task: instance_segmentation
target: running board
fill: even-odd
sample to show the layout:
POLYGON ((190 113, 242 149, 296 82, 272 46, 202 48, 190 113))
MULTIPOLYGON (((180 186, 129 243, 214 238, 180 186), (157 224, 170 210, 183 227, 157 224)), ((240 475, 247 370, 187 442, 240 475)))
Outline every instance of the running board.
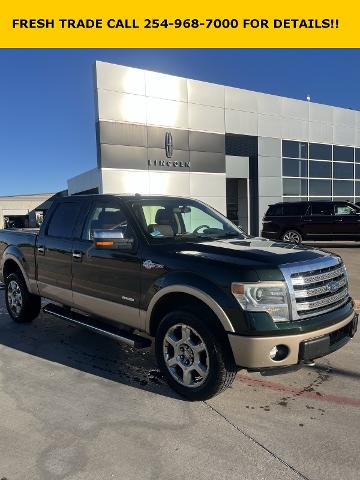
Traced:
POLYGON ((50 303, 43 307, 44 313, 50 314, 76 325, 79 325, 100 334, 116 340, 135 348, 146 348, 150 346, 152 341, 139 335, 134 334, 116 327, 112 325, 79 313, 67 309, 55 304, 50 303))

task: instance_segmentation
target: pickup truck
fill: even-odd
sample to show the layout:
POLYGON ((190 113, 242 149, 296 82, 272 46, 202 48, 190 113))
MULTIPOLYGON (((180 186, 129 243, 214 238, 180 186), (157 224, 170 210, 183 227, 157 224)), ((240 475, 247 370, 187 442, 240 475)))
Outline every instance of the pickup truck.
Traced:
POLYGON ((66 197, 55 200, 38 232, 0 230, 0 278, 5 284, 5 299, 9 314, 16 322, 32 322, 41 311, 41 297, 51 301, 43 307, 45 312, 139 348, 149 347, 154 339, 157 362, 164 377, 173 389, 190 400, 209 399, 231 385, 238 370, 258 371, 265 375, 279 373, 298 368, 334 351, 346 344, 356 334, 357 318, 349 293, 346 269, 340 257, 326 252, 291 244, 250 237, 215 210, 203 203, 190 198, 136 195, 83 195, 66 197))

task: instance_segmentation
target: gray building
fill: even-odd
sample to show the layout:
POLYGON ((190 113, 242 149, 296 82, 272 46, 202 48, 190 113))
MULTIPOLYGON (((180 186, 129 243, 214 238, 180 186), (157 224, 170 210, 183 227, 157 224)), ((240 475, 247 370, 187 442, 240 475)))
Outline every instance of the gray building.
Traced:
POLYGON ((44 216, 51 205, 54 198, 60 194, 50 193, 45 193, 41 194, 20 195, 12 196, 0 196, 0 229, 5 228, 28 228, 37 227, 42 223, 44 216))
POLYGON ((97 62, 95 69, 96 129, 97 135, 98 163, 95 168, 67 181, 69 194, 91 191, 102 193, 147 193, 191 196, 207 202, 254 234, 258 233, 262 217, 268 205, 278 201, 323 198, 335 198, 360 201, 360 112, 311 102, 292 99, 101 62, 97 62))

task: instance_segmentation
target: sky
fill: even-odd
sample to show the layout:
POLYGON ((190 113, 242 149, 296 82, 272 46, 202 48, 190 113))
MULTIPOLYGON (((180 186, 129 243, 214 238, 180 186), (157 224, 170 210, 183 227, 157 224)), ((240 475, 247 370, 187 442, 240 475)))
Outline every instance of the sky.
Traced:
POLYGON ((95 120, 93 85, 93 65, 96 60, 100 60, 273 94, 305 100, 309 93, 312 101, 360 110, 360 50, 324 49, 90 49, 2 49, 0 55, 0 195, 12 195, 26 193, 54 192, 65 189, 67 179, 96 166, 95 120))

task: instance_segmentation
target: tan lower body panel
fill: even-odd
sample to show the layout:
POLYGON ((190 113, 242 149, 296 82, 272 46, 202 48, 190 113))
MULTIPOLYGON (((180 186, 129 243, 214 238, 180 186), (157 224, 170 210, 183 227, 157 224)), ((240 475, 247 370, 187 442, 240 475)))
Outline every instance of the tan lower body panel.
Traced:
POLYGON ((141 318, 139 309, 137 308, 106 300, 81 294, 77 292, 73 292, 73 306, 78 309, 88 313, 97 315, 110 320, 118 322, 131 327, 143 330, 144 326, 141 318))
POLYGON ((336 324, 319 330, 296 335, 265 337, 248 337, 229 334, 228 336, 236 364, 238 366, 251 369, 258 369, 270 367, 290 366, 298 364, 299 350, 299 346, 302 341, 317 338, 335 331, 345 326, 351 322, 354 316, 354 311, 347 318, 336 324), (274 345, 286 345, 289 349, 289 355, 283 360, 279 361, 275 361, 270 358, 269 354, 274 345))

